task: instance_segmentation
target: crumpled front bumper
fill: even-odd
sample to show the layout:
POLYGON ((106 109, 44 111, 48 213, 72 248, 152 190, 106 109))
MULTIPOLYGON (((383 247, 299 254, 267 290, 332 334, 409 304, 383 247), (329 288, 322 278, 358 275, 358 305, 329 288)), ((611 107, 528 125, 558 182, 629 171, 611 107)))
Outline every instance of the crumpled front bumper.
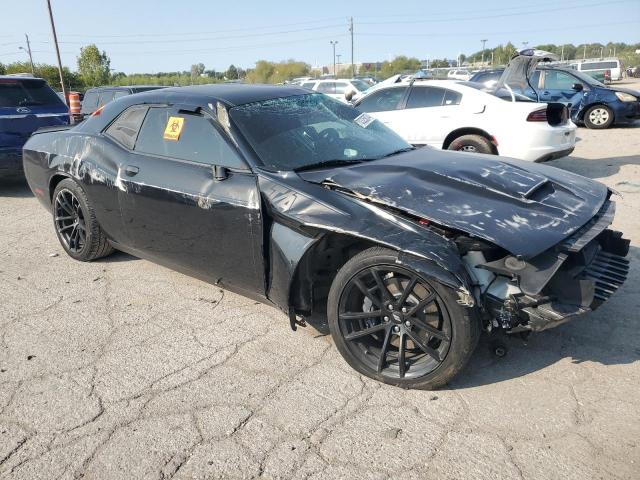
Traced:
MULTIPOLYGON (((553 249, 528 262, 517 282, 522 292, 503 300, 487 296, 484 303, 500 326, 510 333, 529 331, 542 331, 594 310, 611 297, 624 283, 629 272, 629 261, 627 257, 630 241, 621 237, 623 233, 606 228, 611 224, 615 211, 615 204, 607 201, 596 216, 586 225, 553 249)), ((490 262, 484 267, 503 275, 508 273, 502 262, 490 262)))

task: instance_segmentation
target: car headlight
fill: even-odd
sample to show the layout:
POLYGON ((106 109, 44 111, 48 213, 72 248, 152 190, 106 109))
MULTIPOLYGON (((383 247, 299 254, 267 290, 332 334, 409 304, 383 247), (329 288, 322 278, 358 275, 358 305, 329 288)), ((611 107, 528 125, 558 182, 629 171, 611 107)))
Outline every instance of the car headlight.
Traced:
POLYGON ((638 98, 630 94, 616 91, 615 94, 618 99, 623 102, 633 102, 638 101, 638 98))

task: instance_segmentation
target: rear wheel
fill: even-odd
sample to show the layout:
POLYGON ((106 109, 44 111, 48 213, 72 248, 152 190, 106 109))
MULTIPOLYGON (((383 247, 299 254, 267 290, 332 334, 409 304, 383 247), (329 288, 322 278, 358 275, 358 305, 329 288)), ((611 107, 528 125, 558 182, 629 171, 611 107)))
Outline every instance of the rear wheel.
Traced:
POLYGON ((357 371, 374 379, 405 388, 433 389, 446 384, 463 368, 475 348, 479 334, 479 323, 472 318, 470 310, 457 304, 455 293, 432 279, 426 279, 413 270, 397 263, 397 253, 384 248, 371 248, 357 255, 344 265, 333 282, 328 298, 328 320, 331 333, 338 349, 347 362, 357 371))
POLYGON ((95 213, 85 193, 77 183, 70 179, 65 179, 58 184, 53 194, 52 212, 57 236, 66 253, 76 260, 85 261, 91 261, 111 254, 114 249, 110 244, 95 217, 95 213))
POLYGON ((606 129, 613 123, 614 117, 612 110, 608 107, 603 105, 596 105, 589 108, 585 113, 583 120, 587 128, 594 129, 606 129))
POLYGON ((453 140, 448 147, 448 150, 463 151, 468 152, 488 154, 492 154, 494 153, 490 142, 484 136, 471 134, 461 136, 453 140))

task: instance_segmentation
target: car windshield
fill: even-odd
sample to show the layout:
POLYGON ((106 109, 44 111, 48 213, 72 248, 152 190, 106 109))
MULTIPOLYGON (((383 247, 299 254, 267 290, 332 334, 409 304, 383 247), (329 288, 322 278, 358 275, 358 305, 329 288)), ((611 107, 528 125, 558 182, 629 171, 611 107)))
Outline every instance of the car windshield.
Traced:
POLYGON ((361 80, 351 80, 351 84, 360 92, 364 92, 370 88, 369 84, 361 80))
POLYGON ((365 113, 361 113, 354 108, 324 95, 315 93, 304 95, 273 99, 238 106, 230 109, 230 116, 257 154, 264 167, 274 170, 283 171, 375 160, 412 147, 380 122, 365 113))
POLYGON ((606 87, 606 85, 601 82, 597 80, 593 77, 587 74, 577 71, 573 70, 569 73, 582 81, 583 82, 591 86, 606 87))
POLYGON ((60 98, 47 84, 44 80, 34 79, 0 79, 0 107, 22 107, 31 106, 54 105, 59 106, 64 104, 60 98))

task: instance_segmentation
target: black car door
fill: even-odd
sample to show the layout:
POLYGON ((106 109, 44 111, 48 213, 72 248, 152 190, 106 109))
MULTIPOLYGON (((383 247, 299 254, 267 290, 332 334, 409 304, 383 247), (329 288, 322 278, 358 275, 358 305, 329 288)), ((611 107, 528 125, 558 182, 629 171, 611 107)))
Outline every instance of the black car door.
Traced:
POLYGON ((265 295, 262 247, 262 230, 260 202, 256 178, 219 124, 208 114, 191 107, 159 107, 149 108, 133 148, 121 175, 120 203, 124 227, 128 237, 128 246, 141 256, 211 282, 250 294, 265 295))

